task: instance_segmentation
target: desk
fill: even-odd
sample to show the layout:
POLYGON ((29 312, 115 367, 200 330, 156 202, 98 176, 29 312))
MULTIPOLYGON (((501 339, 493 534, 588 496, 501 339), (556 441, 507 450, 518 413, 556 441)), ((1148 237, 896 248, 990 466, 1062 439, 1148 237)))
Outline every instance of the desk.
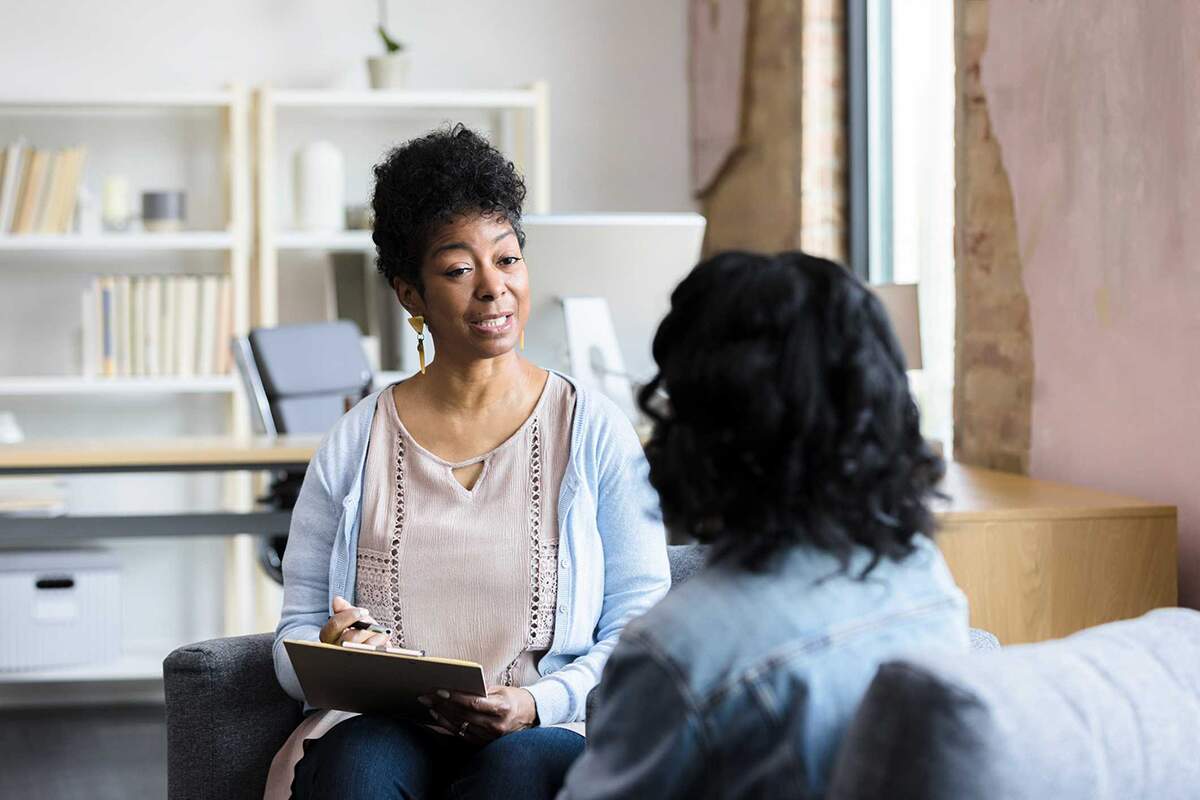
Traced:
MULTIPOLYGON (((1054 638, 1100 623, 1133 616, 1177 602, 1177 513, 1174 507, 1021 476, 951 463, 941 488, 951 498, 934 509, 941 529, 936 537, 953 574, 971 602, 971 625, 994 632, 1005 645, 1054 638)), ((199 437, 158 440, 53 440, 17 445, 0 445, 0 475, 102 472, 232 470, 303 468, 316 450, 318 437, 199 437)), ((245 508, 159 514, 0 518, 0 542, 79 538, 82 529, 88 537, 155 535, 227 535, 246 532, 287 533, 291 512, 261 508, 245 508)))
POLYGON ((1137 616, 1153 608, 1177 604, 1177 512, 1175 507, 1012 474, 951 464, 941 488, 951 499, 936 506, 940 530, 936 538, 954 576, 971 604, 971 625, 994 632, 1005 645, 1060 637, 1096 624, 1137 616))
POLYGON ((315 451, 321 437, 287 435, 275 437, 257 436, 247 437, 221 436, 173 437, 159 439, 143 438, 48 439, 24 443, 0 445, 0 476, 13 475, 114 472, 170 471, 209 471, 304 468, 315 451))
MULTIPOLYGON (((304 469, 319 443, 319 437, 307 436, 254 437, 213 436, 154 439, 56 439, 0 446, 0 476, 51 474, 89 474, 123 472, 175 472, 304 469)), ((256 505, 238 507, 150 513, 71 514, 47 517, 0 517, 0 543, 39 543, 84 538, 177 535, 285 534, 290 524, 290 512, 256 505)))

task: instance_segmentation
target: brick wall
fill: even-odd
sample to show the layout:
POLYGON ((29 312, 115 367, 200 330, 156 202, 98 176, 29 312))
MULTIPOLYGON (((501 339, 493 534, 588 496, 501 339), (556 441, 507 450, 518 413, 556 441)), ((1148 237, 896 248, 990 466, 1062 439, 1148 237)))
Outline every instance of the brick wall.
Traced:
POLYGON ((954 415, 954 457, 961 462, 1027 474, 1029 467, 1033 374, 1033 362, 1029 304, 1023 282, 1012 193, 999 145, 992 131, 986 99, 980 81, 980 64, 988 39, 988 0, 956 0, 957 109, 956 114, 956 229, 955 234, 957 310, 954 415))
POLYGON ((805 0, 803 5, 801 58, 802 110, 799 247, 807 252, 846 263, 848 243, 847 204, 847 162, 845 28, 843 0, 805 0))
POLYGON ((702 212, 709 219, 704 254, 736 248, 771 252, 798 248, 843 262, 846 254, 846 136, 845 132, 843 3, 838 0, 751 0, 747 30, 748 39, 740 144, 717 179, 701 197, 702 212))

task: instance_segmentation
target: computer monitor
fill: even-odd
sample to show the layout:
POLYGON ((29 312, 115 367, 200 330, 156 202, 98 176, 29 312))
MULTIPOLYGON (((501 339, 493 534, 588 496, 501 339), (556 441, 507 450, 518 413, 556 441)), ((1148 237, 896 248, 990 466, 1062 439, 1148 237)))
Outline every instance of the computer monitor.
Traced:
POLYGON ((571 373, 561 301, 566 297, 601 297, 607 301, 626 372, 635 383, 644 383, 656 373, 651 353, 652 336, 669 307, 670 292, 699 260, 706 222, 702 216, 692 213, 650 214, 529 215, 522 220, 527 239, 523 252, 529 273, 533 302, 526 330, 526 356, 536 364, 571 373))

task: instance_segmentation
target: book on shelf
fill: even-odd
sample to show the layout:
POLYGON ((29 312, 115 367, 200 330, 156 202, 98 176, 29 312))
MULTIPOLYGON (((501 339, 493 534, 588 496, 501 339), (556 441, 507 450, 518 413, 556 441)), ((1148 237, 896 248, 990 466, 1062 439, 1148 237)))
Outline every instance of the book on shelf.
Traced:
POLYGON ((40 194, 38 208, 34 216, 32 233, 47 234, 54 233, 53 224, 58 212, 58 205, 60 201, 61 185, 65 177, 66 167, 64 151, 47 153, 47 174, 40 194))
POLYGON ((114 277, 115 293, 114 302, 116 374, 120 377, 127 377, 131 375, 131 344, 132 340, 130 326, 130 275, 118 275, 114 277))
POLYGON ((79 146, 54 151, 32 148, 20 139, 5 148, 2 154, 3 174, 0 178, 0 234, 66 234, 71 232, 76 203, 82 179, 86 148, 79 146))
POLYGON ((11 232, 17 234, 26 234, 34 231, 38 210, 41 205, 48 165, 49 155, 47 151, 34 149, 31 153, 28 167, 23 174, 16 215, 11 232))
POLYGON ((196 361, 198 341, 197 329, 199 318, 199 279, 193 276, 183 276, 178 279, 179 284, 176 339, 177 355, 177 374, 182 377, 194 377, 197 373, 196 361))
POLYGON ((233 330, 232 282, 229 275, 186 275, 152 276, 103 275, 94 277, 91 287, 84 292, 81 304, 81 325, 83 332, 83 374, 107 377, 190 377, 228 374, 233 366, 229 343, 233 330))
POLYGON ((96 282, 96 289, 99 302, 99 313, 98 317, 100 326, 99 337, 101 344, 100 374, 106 377, 116 377, 116 363, 115 352, 116 346, 114 300, 114 282, 112 276, 100 276, 96 282))
POLYGON ((145 353, 144 344, 144 319, 145 299, 144 278, 140 277, 130 277, 130 306, 129 310, 130 326, 130 375, 136 377, 142 377, 147 374, 144 357, 145 353))
POLYGON ((98 318, 98 279, 94 278, 91 285, 81 293, 81 329, 80 336, 82 367, 82 373, 85 378, 95 378, 101 375, 100 341, 97 333, 100 329, 98 318))
POLYGON ((6 234, 12 229, 21 183, 28 161, 28 148, 22 139, 5 147, 3 175, 0 179, 0 235, 6 234))
POLYGON ((233 297, 231 276, 225 275, 220 277, 220 290, 218 308, 216 335, 216 373, 222 375, 229 374, 232 370, 233 363, 232 346, 231 342, 233 335, 233 297))
POLYGON ((160 375, 177 375, 176 349, 176 328, 175 321, 177 316, 178 302, 178 281, 176 277, 163 277, 162 304, 162 315, 160 319, 160 332, 161 336, 159 353, 160 375))
POLYGON ((146 276, 144 280, 145 305, 143 311, 143 333, 142 346, 144 350, 143 357, 147 376, 157 377, 163 374, 160 352, 161 345, 162 293, 163 279, 158 276, 146 276))
POLYGON ((74 221, 75 211, 82 184, 83 170, 86 157, 86 148, 81 146, 72 149, 69 164, 61 209, 56 225, 57 232, 63 234, 70 233, 74 228, 74 221))
POLYGON ((78 193, 84 155, 84 150, 81 146, 58 151, 54 154, 47 183, 47 193, 36 231, 43 234, 65 234, 71 232, 75 201, 78 193))
POLYGON ((216 373, 216 357, 218 309, 220 290, 220 277, 216 275, 205 275, 200 280, 200 295, 198 337, 197 372, 201 375, 211 375, 216 373))

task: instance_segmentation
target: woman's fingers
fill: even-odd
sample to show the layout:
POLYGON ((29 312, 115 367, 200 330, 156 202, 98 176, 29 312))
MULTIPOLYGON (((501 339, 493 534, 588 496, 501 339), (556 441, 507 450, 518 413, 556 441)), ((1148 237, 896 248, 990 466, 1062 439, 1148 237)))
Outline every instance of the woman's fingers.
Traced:
POLYGON ((452 708, 443 705, 437 708, 430 708, 431 719, 442 729, 452 734, 472 741, 489 742, 503 735, 506 731, 500 720, 494 717, 479 715, 474 712, 459 713, 452 708))
POLYGON ((454 703, 464 708, 484 714, 503 716, 508 714, 512 708, 506 698, 501 695, 490 695, 486 697, 480 697, 460 692, 450 691, 444 699, 449 702, 454 703))
POLYGON ((432 718, 444 727, 457 734, 465 722, 468 726, 467 731, 491 739, 504 734, 508 729, 505 717, 492 714, 475 711, 453 702, 434 697, 430 709, 432 718))
POLYGON ((370 639, 378 635, 370 631, 350 628, 343 630, 336 643, 352 642, 357 643, 368 643, 370 639))
POLYGON ((344 630, 338 642, 347 642, 364 643, 376 647, 387 644, 389 640, 386 634, 376 633, 369 631, 350 628, 351 629, 344 630))
MULTIPOLYGON (((373 623, 368 610, 347 605, 340 610, 336 610, 339 601, 346 602, 339 597, 334 600, 335 613, 330 617, 320 632, 320 641, 328 643, 334 643, 340 640, 344 631, 355 622, 361 620, 373 623)), ((373 636, 372 632, 354 630, 355 633, 366 633, 373 636)), ((361 641, 365 638, 350 639, 350 641, 361 641)))

